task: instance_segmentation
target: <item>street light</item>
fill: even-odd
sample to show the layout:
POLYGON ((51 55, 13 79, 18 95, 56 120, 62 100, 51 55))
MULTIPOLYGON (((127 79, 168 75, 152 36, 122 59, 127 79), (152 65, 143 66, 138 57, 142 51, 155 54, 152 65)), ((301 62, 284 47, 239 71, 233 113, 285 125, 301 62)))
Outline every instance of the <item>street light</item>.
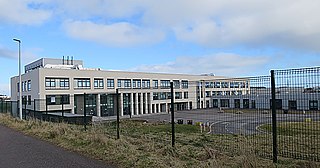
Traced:
POLYGON ((14 38, 13 40, 17 42, 18 42, 19 48, 19 89, 18 87, 19 95, 19 114, 21 121, 22 119, 22 85, 21 70, 21 40, 14 38))

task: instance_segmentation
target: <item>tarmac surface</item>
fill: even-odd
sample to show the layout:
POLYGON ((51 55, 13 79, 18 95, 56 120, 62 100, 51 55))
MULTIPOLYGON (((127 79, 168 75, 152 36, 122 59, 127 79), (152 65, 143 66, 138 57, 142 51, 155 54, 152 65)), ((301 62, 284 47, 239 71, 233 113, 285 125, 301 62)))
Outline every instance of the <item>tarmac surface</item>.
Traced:
MULTIPOLYGON (((254 112, 247 112, 249 113, 239 111, 238 114, 236 110, 234 113, 223 113, 219 112, 219 109, 204 109, 206 110, 201 110, 181 111, 175 112, 175 121, 176 123, 179 119, 182 120, 185 125, 189 119, 194 124, 198 122, 204 123, 207 127, 208 133, 217 134, 242 134, 247 135, 258 134, 265 133, 259 129, 259 126, 272 123, 272 115, 270 112, 266 112, 266 110, 258 110, 254 112)), ((277 122, 297 122, 303 121, 307 118, 310 118, 314 121, 320 121, 320 114, 314 113, 316 114, 277 114, 277 122)), ((134 117, 134 119, 138 119, 147 120, 151 122, 155 122, 159 121, 170 122, 171 120, 171 113, 159 113, 161 114, 156 114, 134 117)))
POLYGON ((108 168, 115 167, 106 164, 104 162, 88 158, 79 154, 73 152, 67 151, 61 148, 47 142, 39 140, 35 138, 27 136, 21 133, 6 127, 0 125, 0 168, 108 168))

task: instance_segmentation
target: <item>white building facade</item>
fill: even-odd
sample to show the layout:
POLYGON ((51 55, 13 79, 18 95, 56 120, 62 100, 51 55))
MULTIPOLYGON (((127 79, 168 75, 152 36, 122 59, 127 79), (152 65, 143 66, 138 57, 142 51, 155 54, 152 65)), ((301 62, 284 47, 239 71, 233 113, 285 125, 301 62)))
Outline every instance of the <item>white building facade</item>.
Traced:
MULTIPOLYGON (((117 71, 107 71, 99 69, 93 69, 83 68, 83 63, 81 60, 55 59, 42 58, 25 66, 25 72, 22 76, 22 82, 21 89, 26 108, 30 109, 34 108, 38 111, 63 111, 75 114, 83 114, 85 108, 88 113, 97 117, 112 116, 116 114, 115 103, 115 94, 118 89, 120 97, 119 102, 121 116, 126 115, 140 115, 167 112, 170 110, 170 101, 171 97, 170 88, 170 82, 173 82, 174 86, 175 110, 187 110, 205 108, 210 108, 214 106, 210 96, 214 94, 228 94, 232 95, 245 94, 249 92, 249 84, 247 80, 240 80, 232 83, 228 78, 205 75, 170 74, 156 73, 131 72, 117 71), (37 100, 32 104, 33 100, 37 100)), ((11 100, 16 101, 20 90, 19 76, 11 77, 11 100)))

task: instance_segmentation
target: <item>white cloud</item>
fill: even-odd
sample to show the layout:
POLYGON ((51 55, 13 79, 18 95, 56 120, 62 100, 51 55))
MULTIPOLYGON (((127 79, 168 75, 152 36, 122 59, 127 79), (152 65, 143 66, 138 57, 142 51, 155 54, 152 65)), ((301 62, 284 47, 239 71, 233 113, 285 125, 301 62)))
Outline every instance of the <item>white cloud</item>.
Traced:
POLYGON ((175 61, 157 65, 142 65, 131 69, 129 69, 133 71, 148 72, 176 73, 195 74, 205 74, 212 73, 216 75, 223 76, 239 76, 258 69, 270 62, 270 58, 266 56, 243 56, 235 54, 229 53, 219 53, 217 54, 198 57, 178 57, 175 61))
MULTIPOLYGON (((320 6, 320 1, 314 1, 310 0, 300 1, 280 0, 276 2, 265 0, 258 1, 254 0, 231 1, 219 0, 203 0, 199 1, 195 0, 163 0, 159 1, 153 0, 125 0, 121 1, 117 0, 91 0, 93 1, 81 0, 78 1, 76 6, 72 0, 59 0, 57 3, 57 8, 68 16, 76 20, 80 20, 88 28, 103 30, 108 34, 115 31, 106 31, 106 29, 121 29, 112 36, 112 40, 118 39, 117 44, 139 43, 146 37, 154 36, 155 32, 151 31, 147 31, 143 33, 139 32, 134 36, 130 33, 128 35, 120 32, 129 30, 136 33, 136 29, 147 30, 156 27, 164 31, 169 35, 172 31, 178 40, 197 43, 204 46, 215 47, 227 47, 237 45, 259 47, 285 47, 301 49, 309 49, 319 51, 320 39, 320 23, 318 6, 320 6), (93 20, 98 20, 108 24, 97 24, 93 25, 93 20), (123 39, 128 37, 128 42, 123 39), (141 25, 138 29, 135 25, 141 25), (91 27, 87 25, 91 22, 91 27)), ((73 37, 78 37, 82 39, 90 38, 75 32, 79 31, 66 29, 71 32, 73 37)), ((94 37, 92 41, 96 40, 101 38, 94 37)), ((96 36, 93 32, 90 36, 96 36)), ((89 30, 84 30, 87 34, 89 30)), ((105 43, 109 44, 113 42, 106 42, 105 43)))
POLYGON ((0 0, 0 18, 1 22, 5 21, 5 22, 21 24, 28 25, 40 24, 47 20, 51 16, 52 12, 48 10, 42 9, 41 8, 41 4, 47 1, 35 0, 0 0))
POLYGON ((132 24, 125 22, 121 22, 108 25, 102 24, 98 24, 88 21, 69 21, 64 24, 64 27, 67 33, 72 37, 80 39, 85 40, 102 43, 107 45, 116 46, 129 46, 139 44, 152 43, 160 41, 164 38, 164 34, 160 31, 150 29, 142 28, 132 24))

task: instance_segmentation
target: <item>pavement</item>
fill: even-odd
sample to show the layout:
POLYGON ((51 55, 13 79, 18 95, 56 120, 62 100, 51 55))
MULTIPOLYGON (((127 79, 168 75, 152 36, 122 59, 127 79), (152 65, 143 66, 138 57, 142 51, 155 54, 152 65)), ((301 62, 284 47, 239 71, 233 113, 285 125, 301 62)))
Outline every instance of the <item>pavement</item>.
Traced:
POLYGON ((35 138, 27 136, 21 133, 6 127, 0 125, 0 168, 110 168, 115 166, 108 165, 104 162, 88 158, 79 154, 73 152, 67 151, 61 148, 47 142, 39 140, 35 138))

